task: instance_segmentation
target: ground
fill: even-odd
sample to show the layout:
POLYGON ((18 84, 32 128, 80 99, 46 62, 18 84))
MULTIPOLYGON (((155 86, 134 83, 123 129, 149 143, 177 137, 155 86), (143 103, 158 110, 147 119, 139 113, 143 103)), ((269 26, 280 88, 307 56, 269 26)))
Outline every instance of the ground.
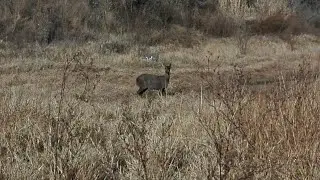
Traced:
POLYGON ((0 50, 0 99, 1 103, 0 170, 0 179, 52 179, 57 175, 59 179, 205 179, 219 178, 234 179, 248 178, 259 179, 319 179, 319 121, 319 83, 317 77, 320 58, 320 38, 308 35, 294 36, 294 49, 276 36, 254 36, 249 39, 246 54, 240 54, 236 38, 208 38, 189 48, 169 44, 150 47, 160 53, 160 62, 172 62, 170 83, 167 96, 161 96, 152 92, 142 97, 135 94, 138 89, 135 83, 135 78, 142 73, 164 74, 164 69, 160 63, 145 62, 138 52, 138 45, 133 45, 125 53, 101 52, 101 42, 90 42, 82 44, 70 43, 57 43, 45 47, 37 46, 17 50, 3 44, 0 50))

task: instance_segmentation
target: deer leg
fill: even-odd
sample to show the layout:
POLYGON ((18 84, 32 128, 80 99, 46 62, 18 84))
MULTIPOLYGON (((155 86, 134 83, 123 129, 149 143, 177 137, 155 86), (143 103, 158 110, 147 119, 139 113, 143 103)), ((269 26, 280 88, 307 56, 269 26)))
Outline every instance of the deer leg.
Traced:
POLYGON ((141 96, 148 88, 140 88, 137 92, 137 94, 141 96))
POLYGON ((162 90, 162 95, 165 95, 166 93, 166 89, 164 87, 162 90))

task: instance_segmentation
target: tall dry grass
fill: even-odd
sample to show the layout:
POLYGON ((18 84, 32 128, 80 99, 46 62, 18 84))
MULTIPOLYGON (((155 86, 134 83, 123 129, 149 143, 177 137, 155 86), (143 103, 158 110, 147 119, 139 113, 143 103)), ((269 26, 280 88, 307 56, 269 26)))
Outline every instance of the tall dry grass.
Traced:
MULTIPOLYGON (((32 92, 35 94, 27 94, 28 84, 20 86, 12 85, 1 89, 1 130, 0 143, 1 157, 0 173, 2 179, 178 179, 305 179, 319 179, 319 122, 319 87, 317 66, 306 60, 297 68, 274 75, 269 81, 262 82, 240 67, 235 67, 227 71, 204 66, 196 71, 193 77, 198 77, 201 85, 193 91, 179 92, 167 97, 156 96, 145 98, 130 95, 119 97, 115 100, 98 100, 97 88, 101 82, 101 73, 109 70, 97 66, 88 52, 82 50, 78 52, 60 55, 65 63, 56 69, 54 83, 48 92, 32 92)), ((118 77, 112 73, 108 76, 118 77)), ((122 83, 120 77, 117 84, 122 83)))
POLYGON ((295 33, 290 31, 299 25, 293 25, 296 21, 286 14, 285 1, 260 2, 248 7, 244 1, 223 0, 217 8, 213 0, 208 8, 187 7, 186 1, 163 1, 159 8, 153 4, 145 5, 144 11, 131 1, 67 1, 0 1, 0 64, 0 179, 285 179, 319 179, 319 93, 319 49, 315 49, 319 43, 318 37, 300 36, 294 37, 295 33), (174 65, 168 96, 149 95, 145 98, 136 97, 134 79, 142 71, 160 72, 159 66, 151 66, 140 60, 142 46, 162 52, 161 61, 172 61, 174 65), (283 39, 298 48, 289 49, 273 35, 288 34, 283 39), (253 16, 258 20, 247 22, 249 26, 244 22, 248 16, 253 16), (51 47, 40 44, 55 42, 51 47), (80 42, 94 39, 88 43, 80 42))

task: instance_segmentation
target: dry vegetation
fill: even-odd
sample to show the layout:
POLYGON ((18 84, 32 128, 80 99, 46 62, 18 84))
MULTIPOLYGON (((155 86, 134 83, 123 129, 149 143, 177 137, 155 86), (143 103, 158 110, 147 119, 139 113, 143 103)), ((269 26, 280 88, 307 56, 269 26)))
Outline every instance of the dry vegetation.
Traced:
MULTIPOLYGON (((17 27, 12 30, 0 31, 7 39, 0 42, 0 179, 167 179, 320 179, 320 84, 319 80, 320 56, 318 29, 314 29, 306 24, 300 30, 296 24, 300 22, 295 16, 288 16, 277 12, 284 7, 282 3, 260 5, 270 17, 248 22, 244 29, 236 21, 246 16, 250 9, 234 3, 232 7, 228 7, 228 1, 221 1, 218 12, 208 18, 209 14, 205 13, 185 21, 191 24, 167 24, 151 30, 132 24, 133 32, 126 30, 126 20, 117 30, 108 28, 108 35, 92 32, 92 26, 74 31, 61 32, 62 42, 57 38, 47 46, 37 43, 16 44, 17 35, 37 31, 18 31, 17 27), (160 62, 172 62, 173 68, 167 97, 152 92, 141 98, 136 93, 135 77, 144 72, 162 74, 164 70, 161 66, 160 62), (159 63, 147 62, 142 59, 143 54, 153 50, 161 55, 159 63), (82 36, 85 31, 93 37, 101 39, 71 42, 62 37, 82 36)), ((30 25, 37 19, 18 19, 30 25)), ((25 42, 41 41, 23 35, 25 42)), ((71 11, 68 17, 79 17, 78 11, 71 11)), ((93 20, 83 19, 87 24, 93 20)), ((68 18, 64 17, 62 22, 66 23, 68 18)), ((0 23, 6 22, 10 24, 10 18, 0 23)), ((80 3, 75 8, 85 5, 80 3)), ((45 8, 38 4, 37 8, 45 8)), ((13 11, 19 10, 18 5, 13 11)), ((89 13, 89 8, 83 11, 89 13)))

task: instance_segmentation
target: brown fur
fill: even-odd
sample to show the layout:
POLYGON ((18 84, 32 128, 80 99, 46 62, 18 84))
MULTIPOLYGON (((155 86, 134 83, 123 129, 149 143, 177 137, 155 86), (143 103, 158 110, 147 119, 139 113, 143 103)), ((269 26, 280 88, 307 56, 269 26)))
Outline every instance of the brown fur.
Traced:
POLYGON ((140 95, 142 95, 145 91, 150 90, 161 90, 163 94, 165 93, 169 83, 170 75, 171 64, 165 66, 165 74, 161 76, 149 74, 141 74, 141 75, 137 77, 136 82, 137 86, 139 86, 139 90, 136 92, 140 95))

